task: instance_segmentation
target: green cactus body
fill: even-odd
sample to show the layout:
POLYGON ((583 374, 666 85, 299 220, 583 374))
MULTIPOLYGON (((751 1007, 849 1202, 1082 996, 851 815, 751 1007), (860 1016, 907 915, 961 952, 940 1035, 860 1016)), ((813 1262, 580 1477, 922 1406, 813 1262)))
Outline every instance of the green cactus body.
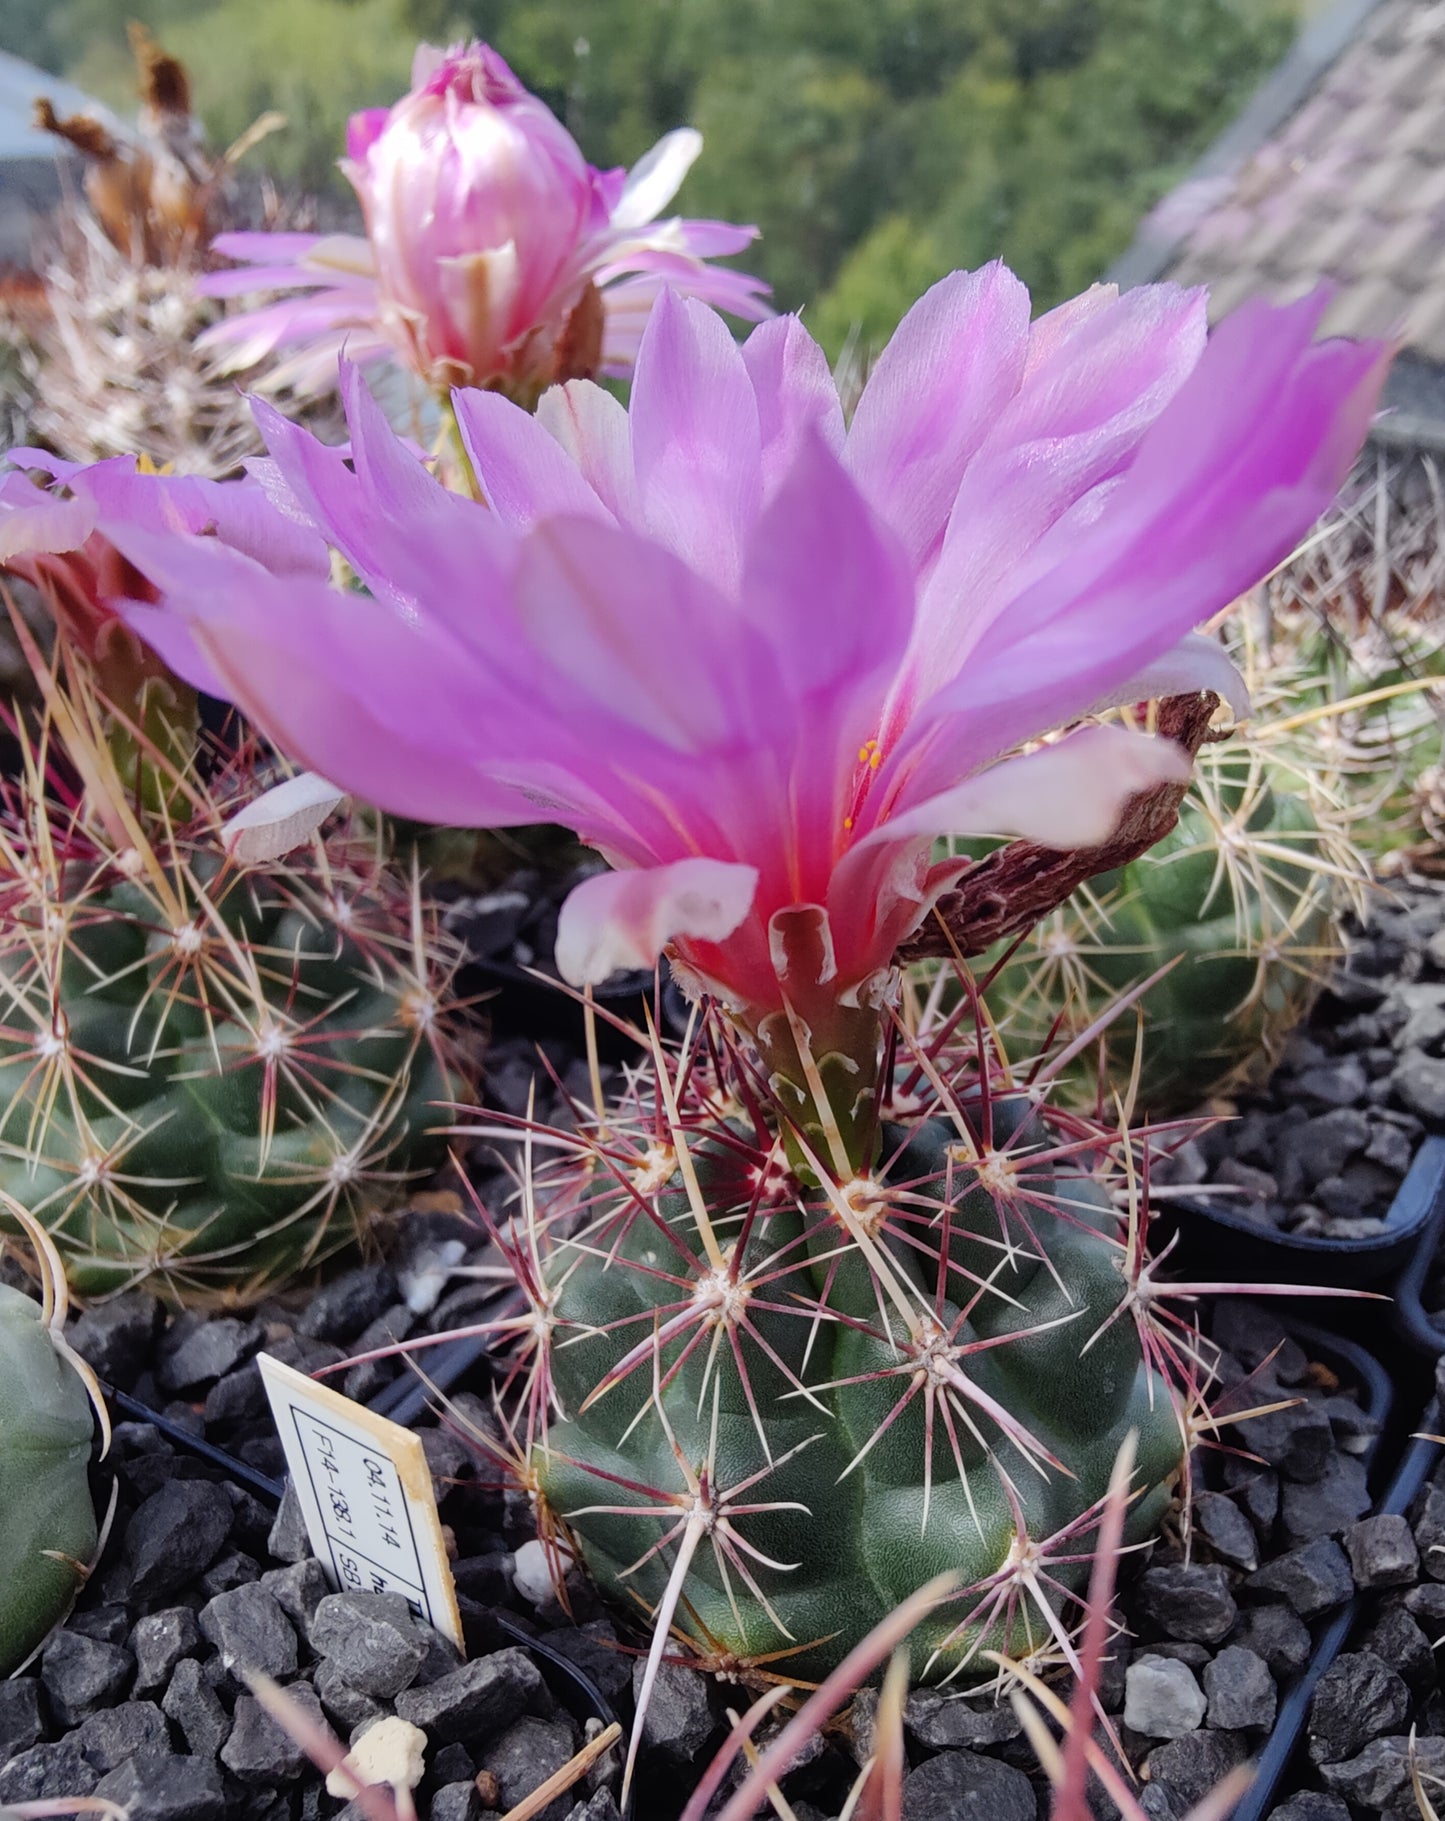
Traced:
POLYGON ((416 925, 410 892, 360 848, 335 841, 261 870, 221 867, 214 825, 152 852, 146 864, 58 826, 31 801, 27 818, 0 843, 0 990, 0 1186, 33 1212, 54 1237, 76 1291, 97 1296, 143 1281, 187 1299, 244 1299, 364 1236, 367 1222, 413 1176, 443 1160, 445 1139, 432 1135, 460 1090, 448 1069, 440 1016, 446 974, 416 925))
POLYGON ((56 1349, 34 1300, 0 1283, 0 1505, 0 1677, 16 1669, 69 1607, 96 1548, 97 1528, 87 1477, 95 1419, 84 1383, 56 1349))
POLYGON ((657 1611, 692 1522, 697 1534, 674 1626, 704 1658, 760 1662, 790 1679, 823 1676, 892 1608, 939 1572, 958 1569, 972 1591, 928 1620, 912 1637, 914 1676, 990 1675, 984 1649, 1030 1655, 1055 1643, 1054 1615, 1088 1569, 1086 1528, 1128 1430, 1140 1434, 1139 1495, 1130 1529, 1145 1536, 1156 1526, 1185 1452, 1176 1401, 1146 1363, 1130 1309, 1120 1225, 1107 1190, 1073 1165, 1031 1160, 1055 1138, 1039 1110, 1020 1123, 1016 1103, 992 1109, 1002 1173, 985 1187, 987 1147, 943 1116, 884 1126, 880 1166, 842 1219, 832 1201, 783 1177, 740 1125, 700 1133, 687 1147, 711 1237, 702 1233, 685 1180, 650 1156, 620 1191, 596 1190, 578 1231, 551 1244, 546 1263, 549 1394, 560 1417, 531 1453, 536 1484, 599 1583, 626 1606, 657 1611))
POLYGON ((1264 667, 1291 712, 1329 710, 1308 725, 1317 762, 1338 772, 1341 796, 1353 808, 1353 839, 1375 861, 1420 841, 1422 815, 1440 770, 1445 719, 1445 656, 1438 633, 1406 613, 1368 614, 1352 638, 1337 623, 1341 603, 1331 593, 1308 610, 1270 623, 1282 647, 1264 667))
MULTIPOLYGON (((991 979, 986 996, 1015 1056, 1041 1052, 1057 1033, 1065 1039, 1087 1028, 1129 990, 1171 961, 1175 967, 1138 1000, 1144 1022, 1138 1107, 1154 1117, 1195 1109, 1211 1094, 1272 1065, 1284 1041, 1307 1011, 1337 947, 1333 919, 1343 865, 1297 776, 1242 746, 1202 752, 1198 775, 1173 832, 1132 864, 1093 880, 1033 931, 991 979)), ((1103 1081, 1128 1081, 1140 1032, 1134 1014, 1125 1012, 1105 1034, 1103 1061, 1097 1043, 1076 1061, 1069 1085, 1082 1100, 1093 1105, 1103 1081)), ((980 978, 1001 955, 978 963, 980 978)))

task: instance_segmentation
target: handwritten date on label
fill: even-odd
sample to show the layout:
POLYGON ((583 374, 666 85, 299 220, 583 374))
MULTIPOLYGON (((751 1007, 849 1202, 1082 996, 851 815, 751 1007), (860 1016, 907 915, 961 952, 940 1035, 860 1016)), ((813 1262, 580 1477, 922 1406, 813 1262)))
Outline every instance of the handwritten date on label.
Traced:
POLYGON ((420 1437, 262 1352, 258 1362, 312 1548, 338 1588, 402 1594, 417 1616, 464 1649, 459 1611, 430 1476, 420 1437))

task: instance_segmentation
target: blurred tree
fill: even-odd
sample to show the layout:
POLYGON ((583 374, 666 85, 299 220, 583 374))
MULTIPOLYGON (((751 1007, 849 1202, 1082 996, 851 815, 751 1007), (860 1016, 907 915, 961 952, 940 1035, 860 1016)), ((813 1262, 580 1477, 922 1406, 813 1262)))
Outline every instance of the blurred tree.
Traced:
POLYGON ((815 305, 805 307, 804 318, 811 333, 836 354, 852 341, 864 357, 884 343, 899 319, 900 303, 917 297, 953 267, 933 234, 902 213, 886 215, 847 255, 832 286, 815 305))
POLYGON ((766 250, 761 260, 783 306, 796 307, 809 301, 832 276, 850 246, 866 234, 875 212, 882 174, 874 170, 873 151, 888 115, 888 93, 862 70, 800 52, 766 62, 733 58, 715 63, 698 87, 691 119, 703 133, 706 151, 689 182, 689 207, 702 215, 757 222, 765 227, 766 250))
POLYGON ((862 240, 816 307, 815 328, 835 351, 850 328, 874 343, 883 338, 917 292, 920 275, 936 268, 970 267, 1000 255, 1026 280, 1040 309, 1089 286, 1127 244, 1139 219, 1226 122, 1288 43, 1292 13, 1283 5, 1242 6, 1235 0, 1051 0, 1027 13, 1007 0, 985 0, 985 35, 936 96, 915 106, 897 129, 898 150, 890 157, 892 214, 877 237, 862 240), (890 270, 897 276, 891 313, 887 304, 890 270))
POLYGON ((272 106, 291 121, 255 155, 291 186, 336 189, 345 118, 357 107, 391 101, 405 89, 415 41, 485 35, 564 120, 596 164, 631 163, 667 129, 691 121, 709 142, 678 203, 684 211, 758 223, 765 237, 743 262, 770 278, 784 307, 813 302, 812 320, 835 352, 854 327, 867 342, 883 338, 922 285, 939 271, 1004 255, 1030 284, 1041 307, 1091 282, 1126 243, 1138 218, 1231 115, 1285 47, 1299 0, 756 0, 245 0, 53 0, 0 0, 0 44, 41 61, 63 45, 81 46, 65 73, 122 107, 133 88, 124 25, 135 13, 192 66, 198 103, 220 144, 272 106))
POLYGON ((959 266, 1000 254, 1028 280, 1039 305, 1051 304, 1091 284, 1128 242, 1140 217, 1183 172, 1210 136, 1227 122, 1260 74, 1285 47, 1289 23, 1281 13, 1248 13, 1224 0, 1109 0, 1108 16, 1089 54, 1072 67, 1058 66, 985 92, 974 87, 970 104, 951 96, 937 123, 940 139, 951 116, 963 156, 955 183, 928 201, 920 221, 959 266))

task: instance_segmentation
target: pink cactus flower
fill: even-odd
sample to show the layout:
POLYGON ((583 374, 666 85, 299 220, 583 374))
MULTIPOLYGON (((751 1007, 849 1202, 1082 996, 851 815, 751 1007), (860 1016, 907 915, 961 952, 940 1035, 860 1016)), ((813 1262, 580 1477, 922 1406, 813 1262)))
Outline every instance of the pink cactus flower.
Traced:
POLYGON ((647 314, 664 284, 755 322, 768 314, 764 283, 707 261, 744 250, 757 231, 723 222, 657 218, 701 149, 700 135, 684 128, 669 134, 629 172, 595 170, 549 108, 522 86, 495 50, 475 43, 443 52, 425 45, 417 52, 411 91, 394 106, 353 116, 343 168, 363 204, 367 236, 235 233, 218 237, 215 250, 246 264, 201 282, 210 296, 298 289, 310 293, 229 319, 208 332, 208 343, 229 348, 228 366, 241 369, 281 348, 295 349, 273 380, 316 391, 335 384, 339 352, 356 361, 395 357, 435 388, 457 385, 495 387, 527 403, 552 381, 630 372, 647 314))
MULTIPOLYGON (((315 532, 280 515, 254 480, 231 483, 147 471, 130 455, 86 465, 64 461, 41 449, 15 448, 3 457, 12 470, 0 476, 0 569, 20 576, 36 588, 71 641, 102 674, 117 663, 131 668, 137 657, 137 640, 115 609, 118 601, 154 598, 154 591, 105 536, 99 525, 107 517, 151 529, 217 537, 283 571, 323 578, 330 572, 327 546, 315 532)), ((200 686, 220 692, 212 678, 200 686)), ((193 674, 204 668, 193 660, 193 674)))
POLYGON ((445 491, 395 439, 355 373, 346 374, 352 461, 261 405, 277 504, 341 551, 367 593, 287 573, 217 540, 108 523, 106 532, 158 590, 161 603, 126 613, 183 674, 199 657, 282 748, 343 786, 401 815, 484 827, 562 821, 603 852, 616 870, 583 883, 563 907, 557 960, 568 979, 588 983, 670 949, 685 976, 726 998, 754 1032, 803 1001, 867 1007, 888 991, 891 955, 962 863, 934 864, 937 836, 1014 833, 1065 849, 1104 841, 1128 797, 1186 766, 1175 745, 1087 719, 1106 706, 1205 687, 1239 700, 1238 679, 1217 645, 1190 634, 1280 561, 1332 498, 1370 424, 1388 356, 1381 344, 1313 340, 1324 298, 1281 308, 1248 304, 1206 340, 1204 296, 1167 286, 1095 290, 1031 323, 1027 291, 1004 267, 949 276, 914 306, 876 366, 849 426, 820 348, 793 317, 766 322, 740 348, 711 310, 663 294, 644 332, 629 411, 598 386, 578 380, 545 394, 535 418, 493 392, 459 391, 454 399, 482 502, 445 491))

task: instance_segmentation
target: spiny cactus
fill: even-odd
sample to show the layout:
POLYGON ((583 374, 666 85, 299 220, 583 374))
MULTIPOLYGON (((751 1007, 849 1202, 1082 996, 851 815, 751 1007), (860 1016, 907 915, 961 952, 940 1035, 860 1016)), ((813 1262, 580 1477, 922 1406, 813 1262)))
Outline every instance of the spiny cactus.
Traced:
POLYGON ((118 251, 92 221, 77 211, 64 215, 45 267, 47 308, 23 357, 30 368, 33 397, 29 431, 74 460, 95 460, 139 451, 176 471, 218 477, 231 473, 261 446, 247 401, 195 346, 197 335, 217 317, 217 306, 194 295, 194 266, 137 264, 118 251))
POLYGON ((51 693, 60 753, 38 746, 0 807, 0 1184, 52 1232, 77 1291, 94 1296, 145 1281, 175 1297, 242 1299, 364 1237, 370 1220, 408 1179, 443 1160, 445 1105, 459 1094, 443 1017, 449 965, 413 888, 345 829, 284 862, 246 868, 226 858, 219 824, 256 786, 241 758, 206 789, 177 773, 150 813, 123 789, 114 758, 127 742, 106 741, 94 696, 79 688, 71 701, 51 693), (64 767, 77 767, 89 787, 80 802, 64 790, 64 767))
POLYGON ((1419 842, 1423 810, 1429 799, 1428 774, 1439 765, 1445 728, 1445 666, 1440 629, 1391 612, 1348 637, 1329 624, 1300 614, 1290 616, 1260 662, 1279 699, 1291 701, 1287 723, 1296 752, 1312 751, 1316 768, 1332 780, 1349 810, 1355 841, 1381 871, 1389 869, 1398 851, 1419 842))
POLYGON ((1044 1091, 1017 1084, 970 1018, 965 1042, 935 1004, 917 1036, 900 1032, 881 1098, 875 1165, 843 1171, 769 1111, 768 1091, 713 1014, 669 1067, 634 1078, 627 1102, 584 1124, 555 1171, 523 1186, 532 1221, 515 1261, 532 1306, 509 1327, 518 1336, 516 1437, 548 1532, 560 1530, 604 1589, 713 1667, 812 1679, 834 1667, 883 1615, 942 1570, 958 1570, 964 1591, 914 1633, 913 1674, 933 1680, 990 1675, 989 1651, 1068 1657, 1065 1597, 1077 1588, 1116 1452, 1132 1429, 1140 1450, 1130 1534, 1150 1535, 1170 1501, 1185 1460, 1190 1368, 1154 1309, 1138 1218, 1122 1205, 1119 1134, 1049 1108, 1044 1091))
POLYGON ((85 461, 137 453, 178 472, 218 477, 232 473, 262 446, 247 402, 197 341, 223 319, 226 307, 197 294, 211 236, 227 221, 231 170, 242 155, 281 122, 268 114, 219 157, 207 150, 200 121, 191 112, 189 74, 137 23, 129 28, 143 105, 134 130, 86 115, 60 117, 45 98, 36 103, 36 126, 63 139, 84 166, 84 199, 68 200, 56 214, 53 233, 39 254, 40 295, 12 314, 14 346, 29 393, 28 430, 10 441, 40 440, 71 460, 85 461))
POLYGON ((1242 604, 1233 621, 1255 646, 1257 668, 1293 686, 1304 712, 1331 711, 1315 725, 1342 762, 1352 793, 1373 808, 1358 821, 1358 841, 1383 873, 1401 864, 1438 863, 1442 833, 1438 796, 1445 713, 1445 664, 1438 555, 1445 526, 1445 500, 1430 456, 1376 449, 1359 463, 1340 502, 1293 556, 1242 604))
POLYGON ((9 1205, 10 1221, 31 1237, 44 1292, 41 1303, 0 1281, 0 1453, 0 1678, 16 1670, 64 1614, 84 1580, 97 1544, 97 1525, 88 1482, 88 1469, 98 1413, 104 1429, 104 1408, 93 1375, 62 1340, 66 1309, 64 1276, 58 1256, 22 1206, 9 1205))
POLYGON ((986 997, 1016 1056, 1032 1055, 1095 1025, 1109 1004, 1174 963, 1138 1000, 1139 1017, 1119 1019, 1076 1059, 1068 1085, 1086 1105, 1128 1083, 1139 1046, 1138 1106, 1154 1117, 1190 1111, 1235 1080, 1267 1072, 1315 997, 1339 946, 1334 916, 1347 901, 1360 902, 1370 874, 1353 838, 1362 813, 1345 786, 1337 756, 1322 748, 1313 725, 1294 739, 1265 719, 1258 733, 1203 747, 1175 828, 1147 853, 1087 883, 1012 949, 1001 943, 979 967, 988 977, 986 997))
MULTIPOLYGON (((692 1791, 680 1821, 748 1821, 762 1810, 768 1790, 794 1765, 803 1746, 834 1721, 886 1658, 890 1662, 875 1704, 841 1717, 862 1763, 843 1813, 869 1816, 871 1821, 905 1821, 904 1784, 908 1769, 904 1718, 908 1686, 906 1648, 899 1642, 925 1614, 951 1591, 957 1575, 941 1575, 889 1614, 791 1715, 773 1723, 770 1739, 759 1728, 778 1703, 779 1688, 769 1689, 741 1716, 692 1791), (732 1775, 732 1792, 719 1794, 751 1738, 747 1775, 732 1775)), ((1106 1662, 1116 1649, 1117 1622, 1111 1609, 1134 1472, 1133 1436, 1120 1449, 1098 1527, 1078 1648, 1079 1668, 1068 1705, 1028 1665, 1009 1663, 1014 1708, 1053 1792, 1049 1821, 1074 1821, 1091 1812, 1090 1786, 1095 1780, 1127 1821, 1147 1821, 1120 1739, 1104 1714, 1100 1694, 1106 1662)), ((1249 1787, 1254 1767, 1242 1764, 1189 1813, 1194 1821, 1227 1811, 1249 1787)))

